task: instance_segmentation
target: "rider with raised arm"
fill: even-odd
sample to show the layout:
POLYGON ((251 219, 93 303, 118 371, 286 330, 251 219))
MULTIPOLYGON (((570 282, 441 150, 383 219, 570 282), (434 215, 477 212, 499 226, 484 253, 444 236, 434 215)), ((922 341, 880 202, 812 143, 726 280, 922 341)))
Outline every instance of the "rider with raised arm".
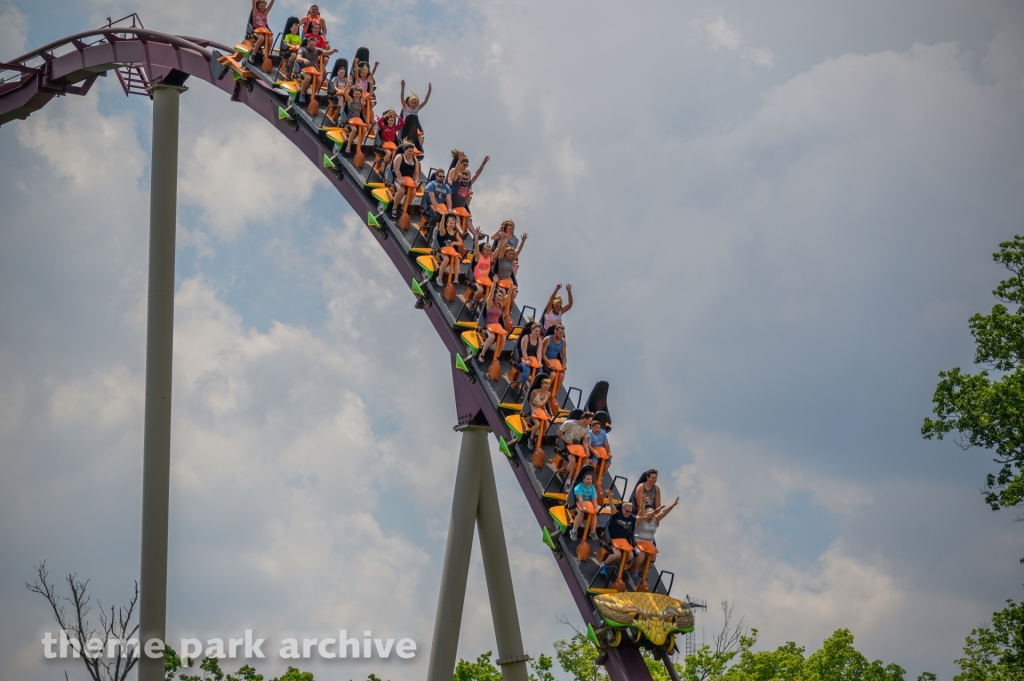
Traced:
MULTIPOLYGON (((303 104, 305 92, 312 84, 314 77, 321 75, 319 63, 322 57, 326 57, 336 52, 336 50, 324 49, 318 47, 314 36, 308 36, 305 41, 305 46, 298 53, 296 60, 302 67, 303 78, 300 84, 298 102, 303 104)), ((310 92, 309 100, 316 98, 317 92, 310 92)))
POLYGON ((264 54, 264 59, 269 59, 273 38, 273 33, 268 26, 268 15, 276 0, 271 0, 269 4, 264 0, 252 0, 252 29, 256 39, 251 53, 252 57, 249 61, 251 65, 257 65, 256 54, 262 50, 264 54))
POLYGON ((319 22, 322 34, 326 37, 327 33, 327 27, 326 22, 320 13, 318 5, 313 4, 309 9, 306 16, 301 19, 301 24, 305 33, 309 33, 308 25, 314 21, 319 22))
POLYGON ((566 289, 568 296, 568 304, 563 307, 563 299, 558 294, 563 284, 559 283, 551 295, 546 305, 542 318, 542 323, 545 335, 551 335, 555 326, 562 324, 562 315, 571 309, 573 302, 572 288, 570 283, 566 285, 566 289))

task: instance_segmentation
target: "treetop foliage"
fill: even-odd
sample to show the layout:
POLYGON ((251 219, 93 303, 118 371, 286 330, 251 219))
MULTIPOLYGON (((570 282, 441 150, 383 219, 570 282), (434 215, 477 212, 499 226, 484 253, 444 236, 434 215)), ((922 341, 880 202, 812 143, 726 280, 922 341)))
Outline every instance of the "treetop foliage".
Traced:
POLYGON ((992 294, 999 300, 987 315, 975 314, 969 319, 969 327, 976 344, 974 363, 986 368, 975 374, 966 373, 958 367, 939 373, 940 380, 933 397, 935 418, 925 418, 921 431, 924 438, 941 440, 950 433, 956 433, 956 443, 964 449, 979 447, 992 450, 996 453, 995 462, 1001 466, 996 473, 987 475, 984 493, 984 500, 995 510, 1024 505, 1024 237, 1015 236, 1013 240, 1001 243, 993 258, 1013 275, 1001 281, 992 294), (990 371, 1000 373, 998 377, 990 376, 990 371))

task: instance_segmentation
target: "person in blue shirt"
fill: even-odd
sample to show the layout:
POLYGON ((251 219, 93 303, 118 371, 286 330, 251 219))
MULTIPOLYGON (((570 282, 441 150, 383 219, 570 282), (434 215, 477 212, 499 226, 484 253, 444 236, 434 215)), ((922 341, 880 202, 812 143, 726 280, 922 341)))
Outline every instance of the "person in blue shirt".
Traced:
POLYGON ((611 455, 611 448, 606 431, 602 427, 600 421, 594 420, 591 423, 591 429, 589 435, 589 444, 592 452, 594 447, 602 447, 609 456, 611 455))
POLYGON ((428 218, 427 226, 432 229, 440 220, 441 212, 437 210, 439 206, 444 206, 449 213, 451 209, 451 188, 445 181, 445 171, 439 168, 432 179, 426 185, 424 192, 423 212, 428 218))
POLYGON ((578 538, 577 533, 584 520, 589 515, 580 506, 580 501, 594 503, 597 498, 597 492, 593 480, 593 474, 587 473, 581 482, 576 485, 573 491, 577 504, 577 511, 573 526, 570 532, 570 538, 575 542, 578 538))

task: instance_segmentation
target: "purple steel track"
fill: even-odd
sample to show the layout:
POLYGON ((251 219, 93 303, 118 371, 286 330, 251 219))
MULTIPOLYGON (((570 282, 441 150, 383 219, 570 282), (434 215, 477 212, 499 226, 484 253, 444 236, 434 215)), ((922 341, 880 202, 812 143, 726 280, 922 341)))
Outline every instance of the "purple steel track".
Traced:
MULTIPOLYGON (((321 158, 333 155, 333 146, 301 122, 297 131, 277 116, 279 97, 257 78, 251 93, 237 84, 229 75, 216 76, 219 66, 210 47, 232 53, 232 49, 208 40, 174 36, 150 30, 130 28, 106 28, 68 36, 0 66, 0 125, 29 116, 57 96, 86 94, 97 76, 127 64, 140 65, 155 84, 175 70, 213 85, 262 116, 315 164, 359 216, 373 211, 377 202, 363 191, 362 181, 343 168, 340 177, 322 167, 321 158)), ((472 384, 465 374, 454 368, 454 357, 462 348, 461 338, 437 304, 424 310, 451 356, 458 419, 461 424, 483 417, 494 434, 513 440, 499 409, 480 380, 472 384)), ((651 681, 651 676, 638 648, 624 645, 607 649, 606 669, 613 681, 651 681)), ((556 561, 584 621, 596 627, 603 623, 595 612, 589 596, 570 563, 575 558, 560 554, 556 561)), ((556 528, 524 464, 511 467, 540 526, 554 533, 556 528)), ((398 238, 377 239, 405 281, 419 276, 419 269, 398 238)), ((514 453, 516 463, 523 461, 514 453)))

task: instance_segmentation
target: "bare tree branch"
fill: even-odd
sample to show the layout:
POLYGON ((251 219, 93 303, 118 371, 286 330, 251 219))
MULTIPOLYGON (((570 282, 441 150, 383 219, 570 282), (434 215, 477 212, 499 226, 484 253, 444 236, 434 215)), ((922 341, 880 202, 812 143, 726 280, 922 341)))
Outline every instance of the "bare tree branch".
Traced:
POLYGON ((25 582, 28 590, 44 597, 48 602, 58 624, 69 640, 76 644, 89 675, 93 681, 124 681, 137 662, 139 645, 130 650, 126 642, 137 634, 139 625, 132 623, 139 597, 138 582, 134 584, 135 591, 127 606, 109 608, 109 617, 101 602, 97 601, 99 629, 95 626, 92 616, 91 597, 87 594, 88 581, 80 581, 74 573, 67 575, 65 580, 70 590, 70 597, 60 595, 51 581, 44 561, 36 565, 36 579, 34 583, 25 582), (102 642, 102 649, 97 653, 87 653, 86 646, 91 639, 102 642), (116 643, 116 657, 108 657, 112 642, 116 643), (73 616, 69 619, 65 603, 73 607, 73 616))

